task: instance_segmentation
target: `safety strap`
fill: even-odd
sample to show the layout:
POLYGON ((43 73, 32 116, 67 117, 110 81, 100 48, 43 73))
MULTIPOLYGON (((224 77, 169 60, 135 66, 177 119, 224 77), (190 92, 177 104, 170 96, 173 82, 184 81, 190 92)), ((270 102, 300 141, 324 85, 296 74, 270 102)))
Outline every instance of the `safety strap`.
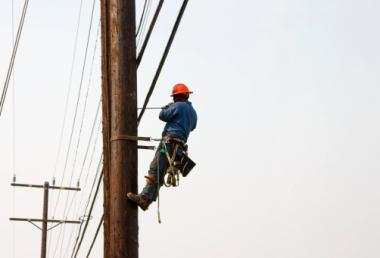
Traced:
MULTIPOLYGON (((174 187, 179 185, 179 175, 178 171, 175 167, 174 163, 176 158, 177 152, 178 149, 180 145, 185 146, 186 144, 185 142, 180 139, 173 138, 169 136, 166 136, 161 139, 161 143, 159 151, 159 155, 157 155, 157 181, 156 179, 157 185, 157 211, 158 223, 161 224, 160 207, 160 167, 159 163, 161 154, 165 155, 168 161, 169 167, 167 170, 168 177, 166 181, 164 177, 164 181, 163 184, 167 187, 173 186, 174 187), (166 143, 171 142, 175 143, 174 147, 172 157, 170 157, 166 144, 166 143)), ((147 180, 151 180, 151 178, 147 178, 147 180)))
POLYGON ((174 163, 179 145, 181 145, 179 143, 175 143, 173 153, 171 158, 167 150, 166 143, 163 143, 163 144, 165 148, 165 152, 169 165, 168 169, 167 170, 167 178, 168 179, 164 180, 164 185, 167 187, 171 187, 171 186, 175 187, 179 185, 179 174, 177 170, 174 165, 174 163))

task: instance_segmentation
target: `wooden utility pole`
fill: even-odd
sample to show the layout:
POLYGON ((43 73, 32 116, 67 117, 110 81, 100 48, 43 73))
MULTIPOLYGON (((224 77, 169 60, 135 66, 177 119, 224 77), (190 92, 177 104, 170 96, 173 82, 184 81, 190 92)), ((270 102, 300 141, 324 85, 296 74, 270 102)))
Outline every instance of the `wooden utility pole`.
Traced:
POLYGON ((104 162, 104 258, 138 258, 138 213, 137 206, 127 201, 127 192, 137 192, 137 142, 120 139, 120 135, 137 136, 137 81, 136 69, 137 71, 135 32, 135 0, 101 0, 102 38, 102 86, 104 162))
POLYGON ((46 258, 46 249, 47 237, 47 233, 48 227, 47 229, 48 223, 48 200, 49 186, 49 182, 45 182, 44 185, 44 190, 43 209, 43 213, 42 232, 42 237, 41 254, 41 258, 46 258))
POLYGON ((67 190, 80 191, 80 188, 50 186, 48 181, 43 184, 45 185, 26 184, 12 183, 11 186, 18 187, 44 188, 43 211, 43 219, 23 218, 10 218, 11 221, 20 221, 29 222, 42 231, 41 252, 41 258, 46 258, 46 254, 47 234, 49 230, 54 228, 59 225, 64 223, 67 224, 80 224, 80 220, 54 220, 48 219, 48 201, 49 189, 56 190, 67 190), (35 222, 42 222, 42 228, 35 224, 35 222), (48 228, 48 223, 53 223, 57 224, 49 228, 48 228))

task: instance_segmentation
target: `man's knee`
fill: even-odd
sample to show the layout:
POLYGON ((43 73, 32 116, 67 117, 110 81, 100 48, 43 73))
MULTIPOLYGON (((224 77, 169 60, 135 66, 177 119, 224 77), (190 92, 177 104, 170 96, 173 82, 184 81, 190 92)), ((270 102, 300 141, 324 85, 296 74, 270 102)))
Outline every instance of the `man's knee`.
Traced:
POLYGON ((156 181, 154 177, 150 175, 146 176, 145 175, 146 182, 148 185, 152 185, 156 183, 156 181))

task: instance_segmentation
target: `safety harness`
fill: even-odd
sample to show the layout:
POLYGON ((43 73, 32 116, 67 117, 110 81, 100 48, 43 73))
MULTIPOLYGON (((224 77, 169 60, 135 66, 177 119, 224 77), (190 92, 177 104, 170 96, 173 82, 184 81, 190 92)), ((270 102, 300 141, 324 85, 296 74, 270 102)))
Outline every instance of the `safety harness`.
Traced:
MULTIPOLYGON (((187 149, 186 143, 180 139, 174 138, 170 136, 165 136, 162 140, 160 146, 159 153, 165 155, 167 159, 169 165, 166 171, 166 180, 162 183, 167 187, 175 187, 179 186, 179 180, 180 176, 179 173, 180 171, 176 163, 177 152, 179 147, 184 147, 182 148, 187 149), (172 155, 171 157, 167 147, 167 143, 174 143, 172 155)), ((159 154, 157 157, 157 211, 158 221, 161 225, 160 206, 160 198, 159 194, 160 190, 160 168, 159 164, 160 156, 159 154)))
MULTIPOLYGON (((160 147, 159 151, 160 155, 157 155, 157 177, 156 181, 152 176, 145 176, 146 180, 148 184, 152 184, 157 183, 157 208, 158 222, 161 223, 160 212, 160 200, 159 196, 160 184, 160 167, 159 163, 161 154, 165 155, 167 159, 168 163, 168 167, 166 171, 166 178, 163 183, 167 187, 175 187, 179 186, 180 172, 185 178, 188 174, 196 164, 188 157, 187 152, 187 146, 186 142, 178 138, 175 138, 169 135, 164 137, 161 139, 146 137, 123 135, 119 135, 111 138, 111 141, 123 140, 138 141, 160 141, 160 147), (178 147, 182 147, 184 149, 183 154, 184 154, 180 162, 176 162, 178 147), (173 143, 173 151, 171 157, 168 150, 167 145, 169 143, 173 143)), ((156 149, 152 146, 140 146, 139 144, 138 148, 145 149, 156 149)))

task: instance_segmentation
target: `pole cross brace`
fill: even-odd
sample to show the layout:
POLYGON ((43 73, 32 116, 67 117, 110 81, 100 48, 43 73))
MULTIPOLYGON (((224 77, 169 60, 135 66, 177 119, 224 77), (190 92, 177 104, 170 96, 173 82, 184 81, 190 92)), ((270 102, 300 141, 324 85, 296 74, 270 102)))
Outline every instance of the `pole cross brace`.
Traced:
MULTIPOLYGON (((44 188, 44 185, 27 184, 11 183, 11 186, 18 187, 23 187, 40 188, 44 188)), ((70 187, 48 186, 48 189, 59 190, 69 190, 78 191, 82 190, 80 188, 70 187)))

